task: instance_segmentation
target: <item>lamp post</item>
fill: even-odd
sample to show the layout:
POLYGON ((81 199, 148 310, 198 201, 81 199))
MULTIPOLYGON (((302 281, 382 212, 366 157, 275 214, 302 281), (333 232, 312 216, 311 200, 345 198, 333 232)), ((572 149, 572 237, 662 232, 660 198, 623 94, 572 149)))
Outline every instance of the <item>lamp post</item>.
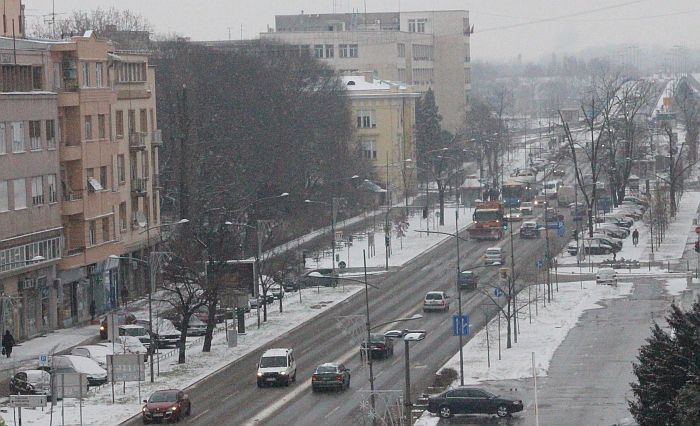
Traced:
POLYGON ((401 331, 397 330, 392 330, 385 333, 385 336, 395 338, 400 338, 404 341, 405 367, 404 411, 408 425, 412 425, 412 415, 411 408, 412 406, 410 390, 410 358, 409 349, 410 351, 409 343, 424 340, 426 336, 426 332, 423 330, 405 330, 401 331))
MULTIPOLYGON (((182 219, 176 222, 162 224, 155 226, 148 226, 146 230, 139 232, 142 233, 146 231, 149 250, 149 260, 147 261, 142 259, 126 257, 114 255, 110 255, 109 258, 116 259, 122 259, 139 262, 145 265, 149 270, 149 283, 147 297, 149 321, 149 333, 152 340, 153 334, 152 299, 152 294, 154 289, 155 279, 155 269, 153 266, 153 253, 150 249, 150 230, 153 229, 180 224, 185 224, 190 221, 187 219, 182 219)), ((149 357, 150 382, 154 382, 153 344, 153 339, 149 347, 150 356, 149 357)))

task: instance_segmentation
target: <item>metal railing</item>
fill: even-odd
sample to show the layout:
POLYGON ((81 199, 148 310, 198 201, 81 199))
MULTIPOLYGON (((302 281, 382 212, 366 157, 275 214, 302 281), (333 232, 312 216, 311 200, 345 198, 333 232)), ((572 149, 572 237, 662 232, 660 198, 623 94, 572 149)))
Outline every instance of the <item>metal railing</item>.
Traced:
POLYGON ((134 132, 129 134, 129 147, 133 149, 145 149, 146 143, 147 133, 142 133, 134 132))

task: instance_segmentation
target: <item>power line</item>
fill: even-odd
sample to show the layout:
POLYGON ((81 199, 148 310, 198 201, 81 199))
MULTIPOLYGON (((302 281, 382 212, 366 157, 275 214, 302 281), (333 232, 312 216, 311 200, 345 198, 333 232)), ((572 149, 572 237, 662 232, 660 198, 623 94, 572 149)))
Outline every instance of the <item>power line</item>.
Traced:
POLYGON ((648 1, 650 0, 636 0, 628 2, 616 4, 599 8, 580 11, 569 14, 561 15, 553 17, 539 19, 521 23, 513 24, 497 27, 488 28, 478 31, 480 33, 514 28, 548 22, 561 20, 568 18, 585 15, 593 13, 627 6, 648 1))

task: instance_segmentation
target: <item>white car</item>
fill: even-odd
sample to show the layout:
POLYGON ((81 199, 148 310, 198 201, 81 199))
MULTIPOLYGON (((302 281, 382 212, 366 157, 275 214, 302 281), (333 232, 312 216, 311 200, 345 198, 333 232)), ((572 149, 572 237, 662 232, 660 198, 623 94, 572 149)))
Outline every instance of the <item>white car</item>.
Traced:
POLYGON ((446 292, 442 291, 431 291, 426 294, 424 299, 423 308, 424 311, 434 310, 449 311, 450 299, 446 292))
MULTIPOLYGON (((101 367, 106 369, 107 361, 107 355, 112 355, 113 353, 112 348, 107 346, 101 345, 84 345, 75 347, 71 351, 71 355, 82 356, 90 359, 96 362, 101 367)), ((115 347, 118 347, 119 345, 115 343, 115 347)))
POLYGON ((514 208, 506 210, 506 214, 504 214, 504 221, 511 222, 515 222, 522 221, 523 217, 523 215, 520 209, 516 208, 514 208))
POLYGON ((596 275, 596 284, 617 285, 617 276, 615 270, 612 268, 599 268, 596 275))
POLYGON ((524 216, 529 216, 533 215, 533 203, 531 202, 522 202, 520 206, 520 213, 524 216))
POLYGON ((484 265, 505 265, 506 261, 505 253, 502 248, 498 247, 490 247, 492 248, 487 248, 483 257, 484 259, 484 265))
POLYGON ((57 373, 79 373, 86 374, 89 387, 98 386, 108 382, 107 371, 101 367, 97 362, 87 357, 72 355, 58 355, 52 357, 49 364, 52 368, 52 372, 57 373))
POLYGON ((296 381, 296 376, 297 368, 293 352, 293 349, 283 348, 276 348, 265 351, 261 357, 257 367, 257 386, 262 387, 269 384, 282 384, 286 386, 296 381))

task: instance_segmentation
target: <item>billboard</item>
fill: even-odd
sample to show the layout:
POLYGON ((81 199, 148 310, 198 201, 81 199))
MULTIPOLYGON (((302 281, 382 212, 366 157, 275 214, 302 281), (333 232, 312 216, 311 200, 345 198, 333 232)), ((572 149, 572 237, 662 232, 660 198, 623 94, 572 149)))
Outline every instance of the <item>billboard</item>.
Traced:
POLYGON ((242 294, 257 297, 256 274, 256 265, 254 260, 230 260, 225 263, 216 265, 216 277, 222 284, 223 294, 227 294, 232 296, 236 294, 242 294))

